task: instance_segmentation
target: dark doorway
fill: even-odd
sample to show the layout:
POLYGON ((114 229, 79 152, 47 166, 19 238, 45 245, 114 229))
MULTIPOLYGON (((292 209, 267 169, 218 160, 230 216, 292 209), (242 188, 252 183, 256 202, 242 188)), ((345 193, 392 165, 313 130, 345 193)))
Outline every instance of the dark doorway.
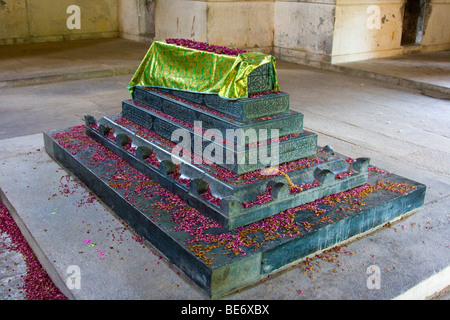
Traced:
POLYGON ((416 44, 420 44, 422 40, 424 24, 425 8, 426 4, 426 0, 407 0, 405 4, 404 11, 402 33, 401 45, 416 44))

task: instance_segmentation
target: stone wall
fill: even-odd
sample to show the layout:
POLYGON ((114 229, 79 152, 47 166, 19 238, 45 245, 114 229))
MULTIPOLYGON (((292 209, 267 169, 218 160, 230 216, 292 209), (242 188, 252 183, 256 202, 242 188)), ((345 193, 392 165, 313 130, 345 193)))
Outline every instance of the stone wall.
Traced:
POLYGON ((309 0, 297 1, 289 0, 279 1, 275 1, 274 19, 275 23, 274 34, 274 53, 279 57, 289 60, 308 60, 329 61, 332 53, 335 10, 335 0, 309 0))
POLYGON ((118 37, 118 13, 117 0, 98 0, 94 1, 88 0, 0 0, 0 44, 12 44, 30 42, 58 41, 67 40, 96 38, 113 37, 118 37), (72 5, 77 5, 80 9, 80 28, 69 29, 68 24, 73 22, 71 18, 73 11, 67 13, 68 7, 72 5))
POLYGON ((263 52, 272 52, 274 37, 274 1, 242 1, 236 0, 234 1, 209 1, 207 11, 207 38, 209 42, 217 44, 226 43, 230 46, 263 52))
POLYGON ((431 50, 438 50, 442 48, 449 48, 450 38, 450 0, 431 0, 426 10, 424 32, 422 43, 423 46, 429 46, 431 50))
POLYGON ((370 5, 362 1, 348 0, 337 0, 336 7, 335 26, 333 39, 332 62, 343 62, 399 54, 401 51, 401 44, 403 11, 404 0, 374 0, 370 1, 370 5))
POLYGON ((206 24, 207 18, 207 1, 201 1, 167 0, 157 0, 155 7, 155 40, 162 40, 168 38, 183 38, 192 39, 198 41, 207 41, 207 28, 206 24))
POLYGON ((118 4, 118 25, 120 37, 127 39, 136 41, 149 42, 153 41, 155 34, 155 0, 117 0, 118 4))
POLYGON ((326 62, 337 63, 406 54, 412 52, 423 52, 450 49, 450 28, 449 24, 450 10, 450 0, 414 0, 418 11, 423 8, 422 12, 415 12, 418 26, 418 30, 413 29, 417 34, 416 41, 402 43, 402 34, 405 27, 404 23, 405 7, 407 0, 371 0, 370 2, 361 0, 275 0, 274 15, 274 37, 273 52, 277 57, 291 61, 310 64, 326 62))
POLYGON ((272 52, 273 44, 273 17, 274 1, 248 0, 244 1, 234 0, 220 1, 196 0, 192 1, 180 0, 165 0, 156 2, 155 17, 156 32, 155 39, 160 40, 168 38, 186 38, 218 45, 222 45, 266 52, 272 52))
POLYGON ((279 58, 300 63, 337 63, 409 53, 450 49, 450 29, 448 19, 450 15, 450 0, 337 0, 96 0, 0 0, 0 44, 114 37, 148 42, 170 38, 187 38, 214 44, 271 53, 279 58), (414 21, 420 29, 414 42, 414 25, 409 32, 413 40, 405 43, 406 18, 405 7, 406 1, 413 1, 413 7, 420 3, 422 11, 409 14, 415 18, 420 15, 420 21, 414 21), (77 5, 81 12, 81 27, 71 29, 66 25, 72 14, 66 11, 70 5, 77 5))

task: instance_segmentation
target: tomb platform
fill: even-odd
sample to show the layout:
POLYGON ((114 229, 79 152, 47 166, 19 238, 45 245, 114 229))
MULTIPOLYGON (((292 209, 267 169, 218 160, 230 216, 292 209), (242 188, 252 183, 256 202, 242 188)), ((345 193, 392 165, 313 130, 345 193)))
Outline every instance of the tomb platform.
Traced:
POLYGON ((244 53, 234 56, 196 50, 198 43, 194 43, 194 48, 187 48, 166 42, 154 42, 129 85, 132 99, 122 101, 122 113, 98 119, 85 114, 85 125, 44 132, 45 149, 50 156, 72 173, 139 234, 147 240, 183 272, 211 298, 219 298, 256 283, 313 253, 325 249, 382 225, 423 205, 426 186, 372 166, 369 158, 352 158, 338 154, 329 146, 317 148, 317 134, 303 129, 303 114, 289 110, 289 95, 279 91, 274 57, 258 53, 244 53))
POLYGON ((284 210, 292 208, 337 192, 343 191, 359 186, 367 181, 369 159, 362 158, 350 164, 341 157, 320 150, 311 156, 284 163, 278 168, 287 176, 266 173, 259 170, 240 175, 228 171, 207 160, 197 164, 192 157, 189 162, 181 158, 174 159, 172 153, 173 143, 146 130, 142 134, 142 129, 119 116, 116 117, 116 122, 104 118, 94 123, 92 117, 86 116, 86 134, 131 164, 139 171, 177 195, 182 199, 218 222, 226 228, 233 229, 276 214, 284 210), (106 135, 104 128, 109 128, 106 135))
POLYGON ((235 229, 229 230, 190 205, 155 181, 142 174, 133 166, 87 135, 84 127, 75 127, 65 130, 55 130, 44 133, 44 142, 47 153, 76 176, 139 234, 149 241, 211 298, 219 298, 251 285, 313 253, 319 251, 384 224, 423 205, 426 187, 416 182, 371 166, 367 167, 368 181, 361 186, 333 194, 279 213, 275 215, 235 229))
MULTIPOLYGON (((270 129, 279 129, 279 136, 283 136, 303 131, 303 114, 290 110, 287 102, 287 108, 279 115, 276 107, 280 94, 275 94, 271 99, 262 97, 248 98, 250 104, 255 103, 255 118, 246 121, 242 121, 226 114, 179 97, 179 93, 175 94, 167 94, 162 91, 154 89, 143 90, 140 88, 136 88, 133 99, 125 102, 136 105, 142 108, 171 117, 174 117, 180 121, 192 124, 196 121, 202 121, 204 129, 218 129, 226 138, 226 129, 241 130, 246 131, 250 129, 257 131, 261 129, 269 130, 268 137, 270 137, 270 129), (261 101, 265 101, 267 108, 261 107, 261 101), (273 110, 269 107, 274 105, 273 110)), ((286 94, 281 97, 289 96, 286 94)))
MULTIPOLYGON (((242 135, 234 130, 231 138, 227 139, 226 131, 221 135, 210 135, 209 129, 221 130, 234 129, 230 128, 218 127, 214 128, 213 123, 200 120, 201 126, 196 127, 194 122, 187 122, 132 101, 123 101, 122 115, 133 122, 140 125, 146 129, 154 132, 166 139, 180 141, 180 137, 187 136, 192 152, 198 147, 197 154, 200 154, 209 161, 213 161, 224 168, 238 174, 242 174, 266 167, 272 155, 272 145, 270 135, 265 136, 264 140, 260 140, 261 136, 258 131, 265 124, 260 124, 253 126, 248 126, 242 130, 252 130, 251 134, 255 139, 249 140, 245 136, 249 131, 241 131, 242 135), (204 151, 209 146, 209 152, 204 151), (178 134, 173 134, 177 130, 178 134)), ((278 119, 270 120, 273 127, 265 132, 270 133, 272 129, 276 129, 280 137, 276 137, 278 149, 276 151, 280 162, 287 162, 314 154, 317 146, 317 134, 306 131, 299 131, 303 128, 299 124, 300 117, 296 113, 286 119, 278 119), (281 131, 277 128, 286 128, 281 131)), ((181 142, 187 143, 183 139, 181 142)))
POLYGON ((262 93, 251 95, 250 97, 231 100, 223 98, 216 94, 206 93, 196 93, 168 88, 162 88, 146 87, 136 87, 133 96, 135 100, 145 103, 157 102, 161 101, 163 94, 185 104, 195 104, 197 108, 203 109, 206 108, 211 112, 220 113, 220 116, 225 118, 229 117, 238 121, 246 122, 264 117, 274 116, 289 113, 289 94, 279 91, 267 91, 262 93))

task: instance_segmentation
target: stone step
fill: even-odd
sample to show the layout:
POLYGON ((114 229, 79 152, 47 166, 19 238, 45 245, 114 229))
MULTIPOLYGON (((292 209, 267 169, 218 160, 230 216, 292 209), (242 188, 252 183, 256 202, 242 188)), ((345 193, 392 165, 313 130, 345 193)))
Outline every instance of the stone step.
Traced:
MULTIPOLYGON (((265 190, 269 182, 287 182, 286 177, 281 175, 262 175, 260 169, 246 174, 240 175, 220 167, 216 164, 206 161, 200 163, 192 158, 188 160, 178 157, 176 159, 179 163, 179 170, 182 176, 188 177, 191 179, 204 179, 209 185, 213 194, 217 195, 221 198, 232 196, 247 201, 253 200, 255 194, 260 194, 265 190)), ((279 169, 284 169, 290 180, 295 184, 300 185, 304 183, 312 183, 314 180, 314 172, 316 169, 329 170, 335 175, 350 171, 350 165, 342 157, 335 155, 333 150, 328 146, 317 150, 315 155, 281 164, 279 169)), ((159 161, 174 161, 172 150, 175 144, 174 143, 127 120, 120 116, 113 116, 111 117, 102 117, 97 123, 105 128, 112 128, 115 135, 125 135, 131 138, 133 146, 137 148, 142 146, 151 149, 159 161)), ((94 123, 88 120, 87 125, 94 123)))
MULTIPOLYGON (((302 158, 315 154, 317 146, 317 134, 305 131, 297 133, 300 114, 294 114, 282 119, 277 119, 272 125, 287 125, 279 131, 280 135, 279 143, 272 144, 269 133, 265 138, 270 140, 264 140, 259 143, 255 141, 263 136, 256 136, 251 144, 245 138, 245 131, 244 136, 236 137, 235 141, 229 141, 234 138, 226 135, 221 137, 219 132, 213 140, 209 134, 207 123, 202 122, 202 127, 197 127, 156 110, 154 110, 127 100, 123 101, 122 116, 150 131, 154 132, 166 139, 181 144, 187 149, 220 166, 237 174, 242 174, 264 168, 272 162, 283 163, 302 158)), ((240 127, 243 131, 249 129, 259 129, 253 132, 260 133, 261 126, 252 128, 240 127)))
POLYGON ((122 112, 124 116, 135 122, 146 124, 151 127, 153 117, 147 118, 144 111, 148 111, 153 114, 156 114, 167 121, 176 122, 191 129, 198 126, 200 130, 210 130, 219 131, 223 138, 229 142, 245 144, 244 140, 246 135, 259 141, 267 140, 274 136, 279 137, 286 136, 292 134, 297 134, 303 131, 303 114, 299 113, 295 111, 291 111, 287 114, 271 117, 267 117, 262 120, 254 120, 247 122, 242 122, 226 117, 206 111, 188 104, 184 104, 170 98, 161 95, 160 99, 151 103, 143 103, 136 100, 124 100, 122 103, 122 112), (240 131, 242 132, 242 142, 236 141, 235 135, 240 131), (230 134, 227 130, 232 130, 230 139, 230 134))
POLYGON ((175 101, 185 106, 190 105, 197 109, 203 110, 217 115, 223 118, 230 118, 234 120, 244 122, 251 121, 265 117, 270 117, 289 114, 289 94, 282 92, 267 92, 264 94, 259 94, 252 98, 246 98, 234 100, 224 99, 216 94, 198 93, 190 92, 167 88, 155 88, 142 86, 144 87, 136 87, 133 95, 133 99, 153 106, 160 104, 163 99, 171 98, 171 102, 175 101))
POLYGON ((83 137, 65 136, 55 140, 54 135, 71 131, 67 130, 53 130, 44 134, 45 149, 51 156, 75 175, 138 233, 147 240, 184 273, 211 298, 219 298, 260 281, 307 256, 380 226, 423 205, 426 187, 421 184, 382 170, 371 170, 369 179, 364 186, 345 192, 336 194, 313 203, 280 213, 272 217, 238 229, 227 230, 167 192, 156 183, 145 179, 129 164, 98 144, 83 137))
MULTIPOLYGON (((175 165, 170 156, 170 151, 166 150, 165 154, 159 149, 159 159, 156 155, 154 144, 148 143, 145 139, 141 139, 125 130, 114 127, 115 140, 104 135, 104 124, 97 130, 91 127, 92 123, 88 122, 86 130, 87 135, 122 158, 138 170, 174 193, 200 211, 215 220, 226 228, 232 229, 252 223, 286 210, 318 199, 333 193, 344 191, 359 186, 367 181, 367 168, 369 164, 369 159, 362 159, 347 167, 346 174, 337 177, 332 171, 318 164, 304 170, 300 169, 294 170, 291 174, 295 182, 269 176, 263 176, 258 172, 254 173, 254 179, 246 180, 246 188, 219 180, 216 171, 214 176, 211 171, 206 171, 206 166, 200 167, 192 163, 183 162, 175 165), (155 155, 150 163, 146 158, 155 155), (293 185, 300 187, 305 190, 296 189, 293 185), (300 184, 300 179, 306 181, 300 184), (127 143, 128 147, 124 148, 127 143)), ((344 161, 332 160, 329 168, 335 167, 344 161)))

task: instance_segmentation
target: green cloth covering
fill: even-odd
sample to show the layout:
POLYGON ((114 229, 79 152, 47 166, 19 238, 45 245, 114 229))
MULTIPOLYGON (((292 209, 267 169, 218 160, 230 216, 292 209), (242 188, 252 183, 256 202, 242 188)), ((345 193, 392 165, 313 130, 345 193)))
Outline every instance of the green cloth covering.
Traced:
POLYGON ((155 41, 151 46, 128 86, 129 93, 133 96, 135 86, 149 86, 167 88, 203 93, 216 93, 223 98, 236 99, 248 97, 247 80, 248 75, 259 66, 269 63, 273 64, 274 75, 272 78, 274 90, 279 90, 275 68, 275 57, 257 52, 246 52, 236 56, 220 54, 179 46, 161 41, 155 41))

